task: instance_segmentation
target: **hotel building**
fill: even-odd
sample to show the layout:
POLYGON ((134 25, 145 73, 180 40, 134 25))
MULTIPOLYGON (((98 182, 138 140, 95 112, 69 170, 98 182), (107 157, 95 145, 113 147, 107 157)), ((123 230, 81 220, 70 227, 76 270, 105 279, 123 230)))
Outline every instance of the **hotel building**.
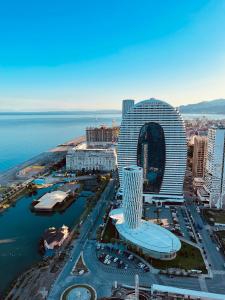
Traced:
POLYGON ((181 244, 178 238, 168 230, 160 226, 149 221, 142 220, 142 213, 143 201, 142 197, 143 191, 143 168, 136 166, 130 166, 123 168, 123 182, 124 186, 122 207, 111 211, 109 216, 116 221, 115 225, 120 237, 126 241, 129 244, 135 245, 139 249, 141 249, 143 253, 155 258, 163 260, 170 260, 176 257, 176 253, 180 250, 181 244))
POLYGON ((137 165, 143 167, 143 193, 145 201, 150 202, 183 202, 183 185, 186 167, 187 151, 187 146, 186 137, 183 119, 177 110, 170 105, 162 101, 153 99, 142 101, 134 105, 124 114, 121 125, 118 146, 118 163, 121 191, 124 187, 123 176, 123 168, 130 165, 137 165))
POLYGON ((78 171, 76 170, 85 171, 90 171, 94 170, 105 171, 111 171, 116 169, 117 167, 117 158, 115 148, 113 147, 105 149, 103 148, 99 148, 91 149, 93 148, 88 148, 86 143, 84 143, 68 151, 66 158, 66 169, 69 171, 78 171))

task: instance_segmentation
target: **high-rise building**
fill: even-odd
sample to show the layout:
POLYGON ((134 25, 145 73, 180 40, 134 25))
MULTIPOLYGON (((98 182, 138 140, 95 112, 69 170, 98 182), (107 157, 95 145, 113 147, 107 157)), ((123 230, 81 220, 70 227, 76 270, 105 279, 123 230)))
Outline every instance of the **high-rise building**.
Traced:
POLYGON ((192 169, 193 177, 198 177, 203 178, 204 176, 205 167, 206 163, 207 147, 207 138, 202 136, 195 136, 194 139, 194 147, 193 154, 192 169))
POLYGON ((143 169, 135 165, 126 167, 123 170, 123 182, 124 184, 122 208, 117 209, 110 211, 110 217, 116 221, 115 225, 122 239, 142 250, 144 254, 146 254, 152 257, 164 260, 169 260, 175 258, 177 251, 181 249, 181 244, 178 238, 172 233, 159 225, 153 223, 142 219, 143 193, 143 169))
POLYGON ((119 132, 119 128, 117 127, 113 127, 101 126, 99 127, 87 127, 86 130, 86 138, 87 144, 89 147, 94 146, 105 146, 110 145, 116 142, 118 137, 119 132))
POLYGON ((140 224, 142 216, 142 205, 143 199, 142 201, 143 179, 143 169, 140 167, 135 166, 131 166, 131 167, 124 168, 123 176, 124 188, 123 199, 124 217, 126 224, 127 222, 128 227, 133 229, 138 227, 140 224))
POLYGON ((128 100, 123 100, 122 105, 122 119, 128 111, 134 106, 134 100, 126 99, 128 100))
POLYGON ((215 127, 211 127, 208 132, 208 147, 206 164, 205 179, 205 188, 209 193, 209 197, 210 207, 219 208, 217 209, 225 208, 225 167, 224 163, 225 155, 225 128, 215 127))
POLYGON ((183 183, 186 169, 187 147, 186 137, 183 119, 177 110, 170 105, 162 101, 153 99, 142 101, 134 105, 124 116, 121 125, 118 146, 118 161, 120 184, 122 191, 124 186, 122 173, 124 167, 131 165, 137 165, 142 167, 144 171, 144 189, 143 193, 146 202, 183 202, 183 183))

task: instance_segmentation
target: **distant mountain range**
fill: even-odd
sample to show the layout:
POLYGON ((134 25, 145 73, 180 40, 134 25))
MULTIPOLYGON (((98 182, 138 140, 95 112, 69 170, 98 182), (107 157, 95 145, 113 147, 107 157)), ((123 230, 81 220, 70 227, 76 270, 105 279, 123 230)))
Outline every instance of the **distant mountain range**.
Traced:
POLYGON ((200 102, 196 104, 193 104, 183 105, 179 107, 179 111, 182 113, 186 113, 209 114, 225 114, 225 99, 215 99, 217 100, 206 101, 200 102))

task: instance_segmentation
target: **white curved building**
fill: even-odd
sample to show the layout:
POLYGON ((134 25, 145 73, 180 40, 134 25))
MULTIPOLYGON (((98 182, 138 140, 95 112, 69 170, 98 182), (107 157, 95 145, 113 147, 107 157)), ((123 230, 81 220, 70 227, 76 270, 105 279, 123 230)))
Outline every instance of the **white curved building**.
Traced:
POLYGON ((123 168, 130 165, 137 165, 143 167, 144 172, 143 176, 144 186, 144 193, 145 201, 152 202, 156 201, 165 202, 179 202, 183 201, 183 183, 185 174, 187 153, 186 137, 183 119, 178 111, 164 101, 153 99, 142 101, 134 105, 124 116, 122 120, 119 138, 118 149, 118 162, 121 190, 124 186, 122 173, 123 168))
POLYGON ((177 251, 179 251, 181 247, 181 243, 177 237, 169 231, 158 225, 142 219, 142 210, 143 176, 142 178, 143 168, 136 166, 131 166, 123 168, 123 180, 124 184, 123 203, 122 208, 111 211, 110 216, 112 219, 116 220, 116 226, 121 238, 141 249, 146 254, 154 258, 165 260, 175 259, 177 251))
POLYGON ((143 180, 143 171, 141 167, 133 166, 129 167, 124 168, 123 175, 124 188, 123 199, 124 218, 126 223, 128 227, 133 229, 136 228, 140 225, 142 214, 142 202, 143 180))

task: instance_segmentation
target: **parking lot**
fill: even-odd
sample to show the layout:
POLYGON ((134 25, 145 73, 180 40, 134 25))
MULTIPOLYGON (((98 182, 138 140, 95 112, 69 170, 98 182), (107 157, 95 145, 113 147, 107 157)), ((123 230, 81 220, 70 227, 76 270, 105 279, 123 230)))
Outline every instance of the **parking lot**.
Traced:
POLYGON ((144 264, 140 259, 133 254, 129 253, 129 252, 113 248, 113 247, 106 246, 97 244, 96 249, 96 251, 97 257, 100 262, 113 268, 128 270, 134 270, 144 272, 148 272, 150 271, 149 267, 144 264))
MULTIPOLYGON (((194 231, 196 225, 190 213, 187 211, 185 206, 165 206, 157 208, 156 206, 150 206, 145 208, 145 216, 147 220, 153 220, 168 229, 176 235, 182 237, 187 240, 194 242, 196 242, 196 236, 194 231)), ((199 240, 201 240, 201 237, 199 233, 199 240)))

